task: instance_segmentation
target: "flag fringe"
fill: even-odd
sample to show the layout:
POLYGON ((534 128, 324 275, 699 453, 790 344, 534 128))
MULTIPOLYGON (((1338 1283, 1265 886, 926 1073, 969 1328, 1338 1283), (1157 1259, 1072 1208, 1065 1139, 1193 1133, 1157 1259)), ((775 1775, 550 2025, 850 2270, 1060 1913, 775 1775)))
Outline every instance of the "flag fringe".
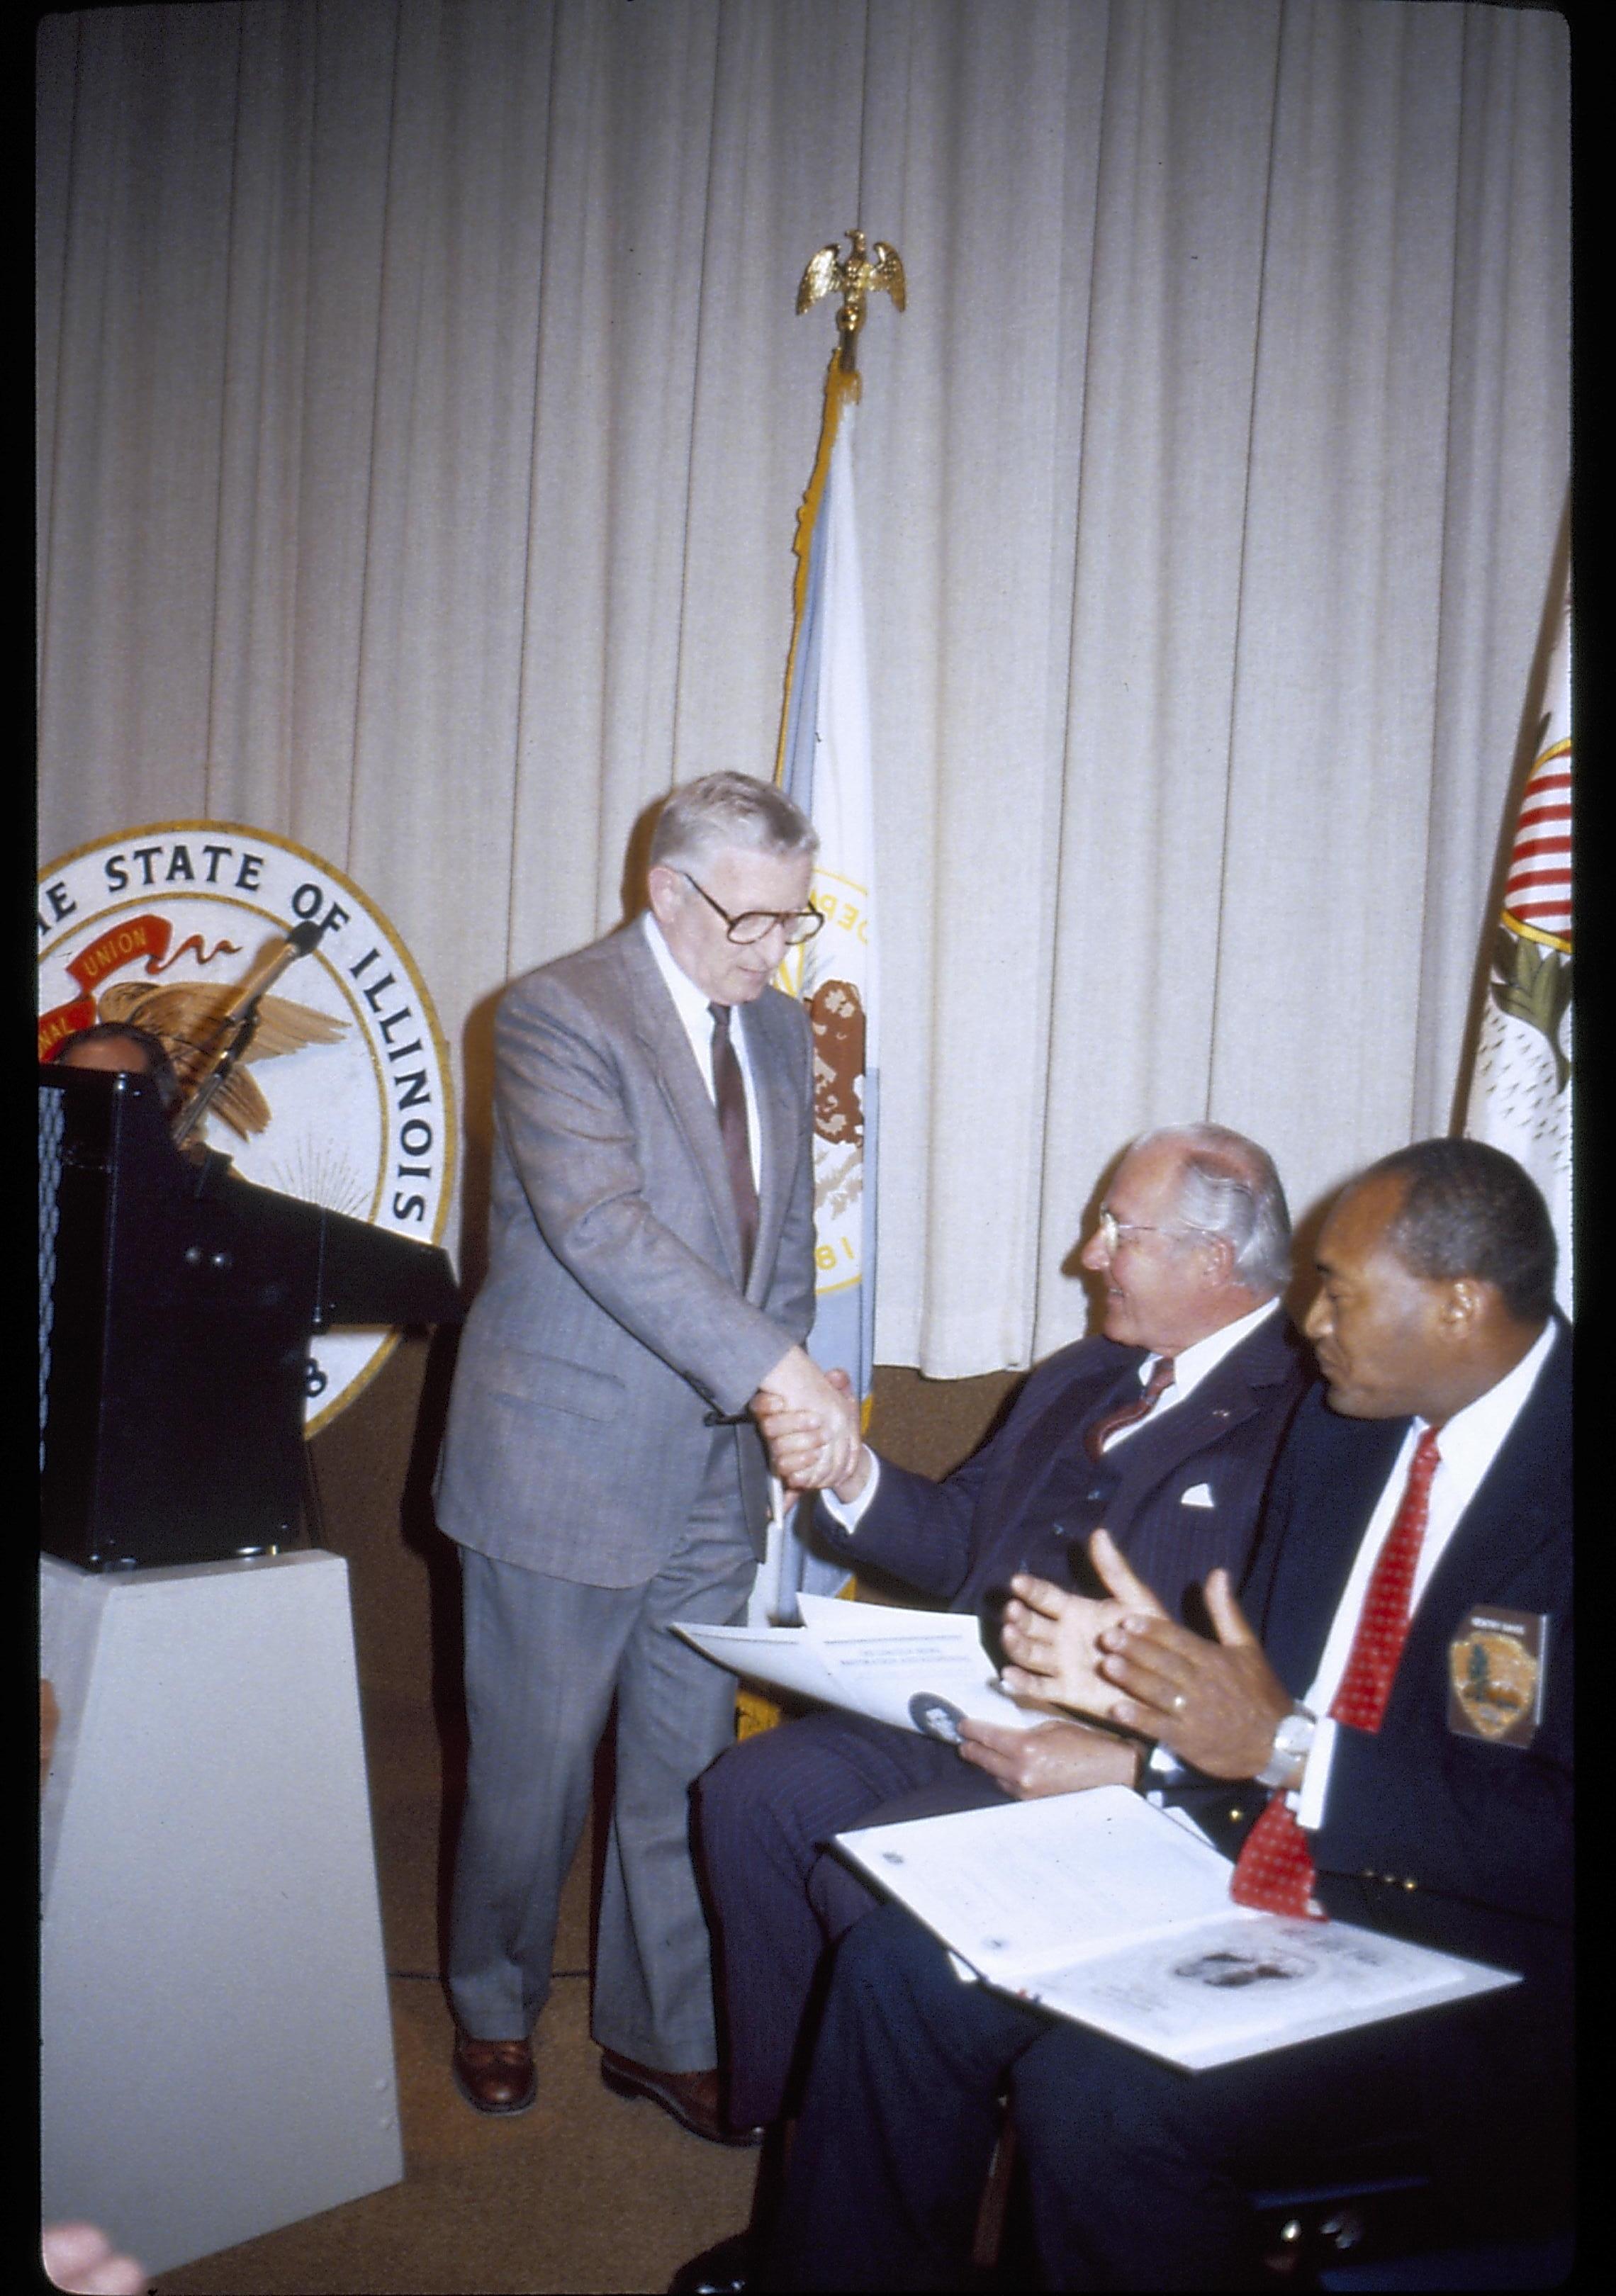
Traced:
POLYGON ((793 548, 796 562, 793 582, 792 630, 786 667, 774 778, 776 785, 783 785, 792 700, 806 605, 812 543, 844 406, 861 398, 861 379, 857 370, 847 370, 841 363, 840 348, 832 355, 824 386, 824 412, 816 460, 798 513, 793 548))

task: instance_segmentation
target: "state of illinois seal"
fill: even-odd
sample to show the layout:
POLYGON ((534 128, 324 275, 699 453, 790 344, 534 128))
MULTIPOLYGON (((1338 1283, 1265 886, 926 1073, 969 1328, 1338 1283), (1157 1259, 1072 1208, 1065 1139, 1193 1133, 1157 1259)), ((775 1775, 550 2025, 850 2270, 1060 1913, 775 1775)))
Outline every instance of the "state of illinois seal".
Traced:
MULTIPOLYGON (((131 1021, 162 1039, 185 1079, 209 1026, 258 964, 299 926, 318 929, 314 944, 264 997, 251 1044, 201 1120, 201 1137, 231 1156, 243 1178, 431 1244, 441 1242, 454 1185, 456 1143, 451 1067, 428 993, 407 951, 382 914, 349 879, 303 848, 263 831, 220 822, 176 822, 134 829, 75 849, 40 872, 37 898, 39 1058, 47 1061, 66 1037, 97 1021, 131 1021)), ((311 1353, 307 1431, 324 1426, 373 1378, 398 1339, 392 1331, 342 1329, 321 1334, 311 1353)))

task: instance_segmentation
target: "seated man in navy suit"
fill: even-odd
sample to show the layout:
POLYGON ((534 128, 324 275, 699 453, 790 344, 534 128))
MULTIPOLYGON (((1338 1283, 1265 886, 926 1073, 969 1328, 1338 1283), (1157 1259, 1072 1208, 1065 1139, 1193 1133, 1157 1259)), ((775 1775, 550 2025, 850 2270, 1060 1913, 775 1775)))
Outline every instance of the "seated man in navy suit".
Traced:
MULTIPOLYGON (((1094 1545, 1112 1599, 1095 1603, 1024 1578, 1005 1622, 1013 1688, 1035 1689, 1168 1746, 1201 1783, 1185 1790, 1245 1831, 1232 1890, 1240 1901, 1300 1916, 1337 1916, 1522 1973, 1522 1985, 1193 2074, 959 1979, 942 1948, 895 1906, 857 1925, 837 1957, 777 2218, 751 2284, 773 2289, 927 2289, 964 2285, 974 2218, 1005 2094, 1027 2169, 1043 2284, 1058 2288, 1174 2289, 1251 2285, 1251 2190, 1308 2178, 1356 2146, 1392 2137, 1420 2145, 1469 2237, 1535 2207, 1541 2228, 1566 2221, 1571 2143, 1571 1333, 1552 1308, 1555 1242, 1542 1197, 1512 1159, 1473 1141, 1431 1141, 1382 1159, 1338 1200, 1319 1237, 1320 1292, 1307 1321, 1328 1390, 1305 1400, 1279 1464, 1257 1563, 1239 1603, 1223 1570, 1206 1587, 1215 1641, 1185 1632, 1102 1537, 1094 1545), (1513 1635, 1515 1705, 1486 1714, 1473 1695, 1476 1641, 1513 1635)), ((747 2286, 742 2267, 702 2285, 747 2286)))
MULTIPOLYGON (((1312 1369, 1278 1298, 1289 1273, 1290 1219, 1274 1164, 1259 1147, 1222 1127, 1198 1124, 1161 1129, 1136 1142, 1120 1161, 1082 1260, 1105 1281, 1105 1331, 1056 1353, 1030 1376, 1000 1432, 941 1485, 858 1448, 852 1468, 819 1502, 816 1527, 856 1566, 874 1565, 956 1611, 979 1611, 991 1641, 1016 1571, 1101 1593, 1083 1552, 1087 1535, 1102 1522, 1176 1616, 1199 1619, 1199 1583, 1212 1567, 1243 1572, 1274 1460, 1312 1369)), ((708 1771, 696 1790, 703 1867, 718 1939, 727 2028, 728 2112, 737 2125, 767 2124, 783 2112, 793 2055, 824 1945, 877 1902, 823 1847, 832 1833, 854 1826, 1136 1777, 1146 1753, 1142 1739, 1056 1721, 1025 1734, 966 1720, 959 1747, 844 1712, 821 1711, 742 1742, 708 1771)), ((807 1415, 781 1410, 762 1418, 778 1473, 800 1487, 811 1483, 821 1431, 807 1415)))

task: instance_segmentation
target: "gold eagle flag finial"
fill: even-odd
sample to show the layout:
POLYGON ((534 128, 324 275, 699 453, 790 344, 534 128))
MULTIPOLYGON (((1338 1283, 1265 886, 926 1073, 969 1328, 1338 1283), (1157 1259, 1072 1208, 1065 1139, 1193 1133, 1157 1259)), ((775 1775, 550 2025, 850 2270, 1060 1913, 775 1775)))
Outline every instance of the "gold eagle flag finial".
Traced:
POLYGON ((797 291, 796 310, 800 316, 826 293, 840 291, 843 299, 835 317, 840 337, 840 363, 844 372, 852 373, 856 366, 856 338, 864 322, 868 296, 878 290, 888 292, 898 312, 906 308, 906 283, 903 264, 896 250, 879 241, 867 255, 865 232, 849 228, 850 252, 845 262, 840 258, 838 242, 821 249, 808 262, 797 291))

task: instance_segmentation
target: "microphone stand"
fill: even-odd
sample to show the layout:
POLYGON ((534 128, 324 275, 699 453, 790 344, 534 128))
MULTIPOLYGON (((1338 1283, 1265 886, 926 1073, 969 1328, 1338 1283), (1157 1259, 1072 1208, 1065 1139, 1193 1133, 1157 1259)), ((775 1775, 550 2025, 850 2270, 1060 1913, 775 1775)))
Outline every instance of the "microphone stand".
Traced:
POLYGON ((258 1026, 261 999, 291 964, 312 951, 318 942, 322 927, 308 921, 293 928, 282 945, 240 987, 232 1004, 215 1023, 206 1062, 198 1082, 171 1123, 171 1135, 176 1146, 184 1146, 248 1048, 258 1026), (228 1041, 220 1046, 218 1042, 228 1032, 228 1041))

